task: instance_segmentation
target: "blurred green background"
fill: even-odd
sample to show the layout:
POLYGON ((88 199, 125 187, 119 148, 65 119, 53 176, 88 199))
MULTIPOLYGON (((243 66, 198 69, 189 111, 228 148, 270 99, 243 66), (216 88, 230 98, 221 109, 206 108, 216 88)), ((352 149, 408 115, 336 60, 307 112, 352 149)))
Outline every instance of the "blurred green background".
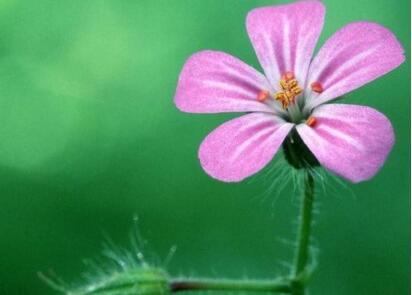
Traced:
MULTIPOLYGON (((134 214, 139 216, 139 231, 148 242, 146 249, 155 260, 163 261, 174 244, 179 248, 168 267, 172 274, 265 278, 288 271, 285 261, 290 261, 294 250, 280 239, 293 240, 298 206, 290 183, 281 193, 267 191, 271 183, 260 174, 240 184, 224 184, 209 178, 201 169, 197 159, 197 147, 207 133, 233 115, 192 115, 179 112, 172 102, 179 72, 186 58, 200 49, 216 49, 228 52, 259 68, 257 61, 245 31, 244 21, 248 11, 256 6, 281 3, 286 1, 187 0, 93 1, 27 1, 1 0, 0 5, 0 257, 0 294, 55 294, 37 276, 36 272, 52 270, 67 281, 76 280, 85 269, 81 260, 99 255, 105 231, 117 244, 126 246, 134 214)), ((392 73, 348 95, 346 102, 370 105, 385 113, 393 123, 397 138, 397 142, 385 166, 373 180, 357 185, 332 183, 326 193, 318 194, 319 212, 314 233, 316 244, 320 249, 319 266, 311 286, 312 294, 409 294, 410 244, 410 25, 410 2, 379 0, 324 0, 327 7, 326 25, 321 38, 321 43, 337 29, 350 21, 369 20, 383 24, 394 32, 406 49, 407 61, 392 73)))

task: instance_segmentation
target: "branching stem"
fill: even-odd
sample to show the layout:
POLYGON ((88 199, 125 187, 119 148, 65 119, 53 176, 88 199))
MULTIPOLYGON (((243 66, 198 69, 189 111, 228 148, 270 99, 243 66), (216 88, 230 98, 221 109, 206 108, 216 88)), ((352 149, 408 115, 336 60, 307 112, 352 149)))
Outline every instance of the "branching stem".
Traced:
POLYGON ((211 290, 220 291, 243 292, 272 292, 289 293, 291 292, 290 283, 288 279, 282 280, 238 280, 216 279, 187 279, 183 280, 177 280, 173 281, 170 285, 172 292, 203 290, 213 291, 211 290))
POLYGON ((282 278, 274 280, 239 280, 217 279, 176 279, 171 281, 170 286, 171 292, 194 291, 219 291, 242 292, 259 292, 282 293, 286 293, 294 295, 304 295, 307 282, 307 266, 309 258, 310 238, 313 212, 314 192, 314 179, 310 169, 305 169, 305 173, 304 190, 300 212, 300 221, 297 239, 297 247, 295 255, 294 268, 291 278, 282 278))

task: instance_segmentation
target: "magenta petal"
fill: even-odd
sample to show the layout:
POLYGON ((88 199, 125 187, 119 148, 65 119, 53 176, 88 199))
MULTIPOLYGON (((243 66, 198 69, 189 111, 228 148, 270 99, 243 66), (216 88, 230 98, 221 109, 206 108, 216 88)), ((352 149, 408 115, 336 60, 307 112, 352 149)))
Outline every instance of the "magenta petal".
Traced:
POLYGON ((390 121, 381 113, 369 107, 364 106, 337 104, 329 104, 320 106, 314 110, 312 116, 316 118, 316 124, 312 128, 305 124, 301 124, 296 128, 302 139, 323 166, 329 170, 355 183, 369 179, 375 175, 384 163, 394 143, 394 134, 390 121))
POLYGON ((181 111, 195 113, 245 112, 253 111, 274 112, 274 110, 265 104, 257 101, 257 96, 261 90, 269 90, 269 85, 265 77, 254 69, 233 56, 222 52, 212 51, 202 51, 191 56, 185 64, 180 75, 175 97, 175 104, 181 111))
POLYGON ((284 122, 282 119, 271 114, 261 113, 251 113, 224 123, 209 134, 202 143, 199 150, 199 159, 204 170, 212 177, 225 182, 237 182, 257 172, 270 162, 285 138, 293 126, 293 124, 284 122))
POLYGON ((394 35, 387 29, 378 24, 367 22, 358 22, 349 24, 338 31, 326 42, 317 55, 311 65, 309 70, 308 79, 307 99, 308 108, 312 108, 323 103, 338 97, 363 85, 383 75, 397 67, 405 60, 403 48, 394 35), (319 82, 325 90, 320 94, 310 91, 310 85, 314 82, 319 82))
POLYGON ((265 73, 273 87, 277 88, 281 75, 289 71, 293 71, 301 85, 305 85, 305 80, 310 61, 324 22, 325 9, 323 5, 320 1, 302 1, 291 4, 259 8, 252 10, 247 17, 247 30, 261 65, 265 73))

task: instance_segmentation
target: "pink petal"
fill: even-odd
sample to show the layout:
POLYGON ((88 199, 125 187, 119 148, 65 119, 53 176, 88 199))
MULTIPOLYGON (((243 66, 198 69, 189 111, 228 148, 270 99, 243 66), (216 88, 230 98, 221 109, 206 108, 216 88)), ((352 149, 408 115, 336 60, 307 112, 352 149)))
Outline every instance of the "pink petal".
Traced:
POLYGON ((255 111, 274 112, 274 110, 264 103, 258 102, 257 97, 261 90, 269 90, 269 85, 265 77, 254 69, 233 56, 222 52, 212 51, 202 51, 191 56, 185 64, 180 75, 175 97, 175 104, 181 111, 195 113, 243 112, 255 111))
POLYGON ((261 113, 251 113, 229 121, 218 127, 207 136, 202 143, 199 150, 199 159, 204 170, 212 177, 225 182, 238 182, 262 169, 265 165, 269 163, 281 145, 284 139, 294 125, 290 123, 286 123, 280 118, 271 114, 261 113))
POLYGON ((325 9, 323 5, 320 1, 302 1, 291 4, 277 6, 258 8, 251 11, 247 17, 247 30, 261 65, 272 86, 277 89, 281 75, 289 71, 294 73, 301 85, 305 85, 305 80, 310 61, 324 22, 325 9))
POLYGON ((364 106, 337 104, 323 105, 315 109, 312 115, 316 119, 316 123, 312 128, 305 124, 301 124, 297 126, 297 130, 304 142, 324 167, 333 172, 355 183, 369 179, 375 175, 384 163, 394 143, 394 134, 390 121, 381 113, 369 107, 364 106))
POLYGON ((387 73, 397 67, 405 60, 403 48, 394 35, 387 29, 378 24, 367 22, 359 22, 349 24, 338 31, 326 42, 317 55, 311 65, 308 76, 308 88, 305 96, 309 96, 307 109, 309 109, 340 96, 361 86, 387 73), (310 91, 310 85, 314 82, 319 82, 325 90, 320 94, 310 91))

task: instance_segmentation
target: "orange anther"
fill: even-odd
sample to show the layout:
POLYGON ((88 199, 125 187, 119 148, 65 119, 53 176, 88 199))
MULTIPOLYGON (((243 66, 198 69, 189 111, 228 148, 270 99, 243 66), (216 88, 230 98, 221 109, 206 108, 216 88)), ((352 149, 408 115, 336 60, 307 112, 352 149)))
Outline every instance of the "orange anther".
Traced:
POLYGON ((311 127, 314 127, 316 125, 317 121, 315 117, 311 116, 306 120, 306 124, 311 127))
POLYGON ((312 90, 317 93, 321 93, 323 92, 323 88, 321 84, 318 82, 313 82, 311 85, 312 90))
POLYGON ((292 79, 288 82, 289 88, 293 88, 299 85, 298 84, 298 83, 296 79, 292 79))
POLYGON ((301 94, 303 90, 301 88, 297 87, 293 88, 292 91, 293 91, 295 95, 297 95, 301 94))
POLYGON ((259 102, 263 102, 266 101, 269 97, 269 91, 263 90, 261 90, 258 94, 257 99, 259 102))
POLYGON ((282 103, 282 105, 283 109, 287 109, 288 105, 295 102, 295 98, 303 92, 303 91, 299 86, 299 84, 294 75, 292 72, 287 72, 282 75, 281 81, 280 79, 279 83, 281 88, 280 92, 276 93, 274 96, 274 98, 282 103))
POLYGON ((286 72, 282 75, 282 79, 288 81, 294 79, 295 77, 293 72, 288 71, 286 72))
POLYGON ((285 93, 283 92, 278 92, 280 93, 276 93, 274 96, 275 99, 278 100, 282 101, 286 99, 285 93))
POLYGON ((285 90, 289 88, 289 86, 286 80, 282 79, 280 81, 280 85, 283 90, 285 90))

